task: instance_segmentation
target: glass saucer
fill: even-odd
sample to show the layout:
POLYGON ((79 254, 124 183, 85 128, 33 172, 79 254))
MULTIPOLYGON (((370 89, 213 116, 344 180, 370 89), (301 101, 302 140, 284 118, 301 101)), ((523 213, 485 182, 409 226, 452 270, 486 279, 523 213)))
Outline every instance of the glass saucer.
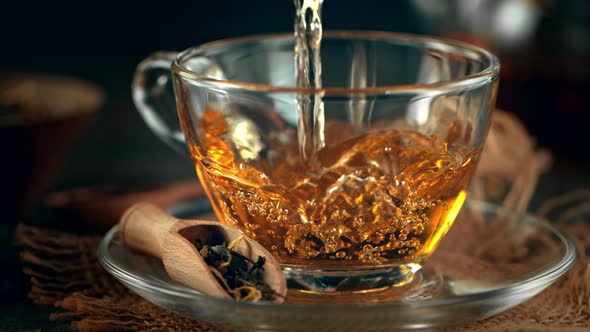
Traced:
POLYGON ((336 304, 330 297, 301 297, 289 295, 285 304, 239 302, 207 296, 173 282, 167 275, 161 262, 157 259, 136 254, 128 250, 119 240, 117 227, 112 228, 102 241, 98 253, 99 260, 105 269, 135 293, 156 305, 190 318, 223 327, 247 331, 346 331, 419 330, 464 323, 485 318, 514 307, 542 291, 571 267, 575 259, 575 246, 569 237, 546 221, 527 214, 516 214, 487 203, 471 201, 466 204, 453 226, 433 256, 429 258, 423 268, 410 283, 400 288, 390 289, 381 295, 368 295, 367 300, 336 304))

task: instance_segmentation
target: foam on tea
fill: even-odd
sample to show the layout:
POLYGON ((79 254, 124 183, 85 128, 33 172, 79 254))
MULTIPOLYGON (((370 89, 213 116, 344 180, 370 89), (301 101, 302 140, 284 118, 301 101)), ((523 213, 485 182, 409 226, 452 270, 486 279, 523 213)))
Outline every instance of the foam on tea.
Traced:
POLYGON ((450 127, 448 137, 426 136, 414 131, 385 126, 360 134, 354 134, 353 124, 331 120, 325 125, 326 143, 316 154, 315 163, 300 159, 297 133, 290 127, 277 121, 262 150, 254 138, 249 145, 235 138, 241 136, 236 133, 252 119, 231 115, 239 113, 239 105, 219 110, 208 105, 199 126, 200 147, 191 144, 190 148, 197 170, 218 215, 225 217, 225 222, 233 224, 271 251, 284 264, 326 266, 334 265, 393 264, 417 260, 430 254, 454 220, 465 198, 465 190, 475 166, 479 150, 469 151, 460 144, 453 144, 454 136, 450 127))

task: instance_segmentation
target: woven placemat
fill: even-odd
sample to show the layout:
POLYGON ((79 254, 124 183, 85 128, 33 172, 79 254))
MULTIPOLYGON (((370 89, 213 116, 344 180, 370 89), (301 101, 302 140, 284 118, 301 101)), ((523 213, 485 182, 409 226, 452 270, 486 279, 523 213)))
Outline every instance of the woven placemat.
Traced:
MULTIPOLYGON (((53 305, 57 310, 50 316, 52 320, 70 320, 73 328, 83 331, 135 330, 152 331, 227 331, 222 329, 176 315, 152 304, 132 293, 103 270, 97 259, 96 252, 101 236, 83 236, 20 224, 17 229, 17 244, 22 247, 21 256, 25 266, 24 272, 31 278, 32 288, 29 296, 35 303, 53 305)), ((464 327, 456 327, 452 330, 479 331, 483 330, 506 331, 588 331, 590 324, 590 224, 562 224, 562 226, 576 242, 578 257, 574 267, 564 276, 543 292, 532 299, 513 309, 490 318, 464 327)))
MULTIPOLYGON (((227 331, 222 329, 182 317, 153 305, 133 294, 104 271, 97 260, 96 253, 101 236, 85 236, 19 224, 15 239, 21 250, 21 256, 25 266, 24 271, 30 278, 32 286, 29 296, 35 303, 56 306, 50 320, 70 320, 73 328, 83 331, 139 330, 146 331, 227 331)), ((569 233, 576 242, 578 257, 574 267, 565 275, 544 291, 530 300, 510 310, 479 322, 462 327, 454 327, 449 331, 590 331, 590 190, 580 190, 547 201, 534 213, 555 222, 569 233)), ((536 148, 525 128, 516 118, 508 113, 496 110, 486 144, 472 188, 471 198, 496 202, 513 211, 526 211, 540 174, 549 168, 551 156, 548 151, 536 148)), ((121 206, 129 204, 133 197, 125 197, 124 204, 110 204, 111 208, 88 209, 93 213, 83 215, 87 219, 96 215, 95 211, 120 211, 121 206)), ((170 197, 166 192, 148 196, 134 197, 160 202, 157 198, 170 197)), ((86 220, 86 223, 99 224, 96 220, 86 220)), ((104 218, 108 223, 112 223, 112 217, 104 218)))

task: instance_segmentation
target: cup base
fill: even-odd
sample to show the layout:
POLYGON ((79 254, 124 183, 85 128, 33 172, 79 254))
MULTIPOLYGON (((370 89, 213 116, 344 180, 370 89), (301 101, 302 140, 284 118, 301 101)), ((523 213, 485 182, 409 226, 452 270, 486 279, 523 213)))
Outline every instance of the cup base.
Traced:
POLYGON ((433 269, 421 270, 422 266, 420 263, 409 263, 392 267, 363 270, 341 270, 337 271, 307 270, 289 267, 284 267, 289 292, 288 301, 294 303, 360 303, 389 301, 418 298, 428 298, 437 293, 439 288, 443 284, 441 275, 433 269))

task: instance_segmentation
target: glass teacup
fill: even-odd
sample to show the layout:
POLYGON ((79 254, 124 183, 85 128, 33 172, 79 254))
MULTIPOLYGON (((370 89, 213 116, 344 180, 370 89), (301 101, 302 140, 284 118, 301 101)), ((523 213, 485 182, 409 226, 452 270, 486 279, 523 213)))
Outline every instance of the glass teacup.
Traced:
POLYGON ((213 42, 178 53, 158 52, 140 64, 134 80, 133 94, 136 105, 150 127, 164 140, 181 149, 188 147, 199 178, 219 219, 240 230, 266 247, 282 264, 292 288, 310 292, 360 292, 405 284, 411 279, 451 226, 465 199, 467 187, 477 164, 487 132, 496 97, 499 68, 498 58, 485 50, 461 43, 417 36, 378 32, 326 32, 322 44, 322 77, 324 89, 296 88, 293 35, 265 35, 213 42), (305 112, 302 103, 323 102, 323 112, 305 112), (172 99, 171 82, 173 82, 177 109, 172 99))

